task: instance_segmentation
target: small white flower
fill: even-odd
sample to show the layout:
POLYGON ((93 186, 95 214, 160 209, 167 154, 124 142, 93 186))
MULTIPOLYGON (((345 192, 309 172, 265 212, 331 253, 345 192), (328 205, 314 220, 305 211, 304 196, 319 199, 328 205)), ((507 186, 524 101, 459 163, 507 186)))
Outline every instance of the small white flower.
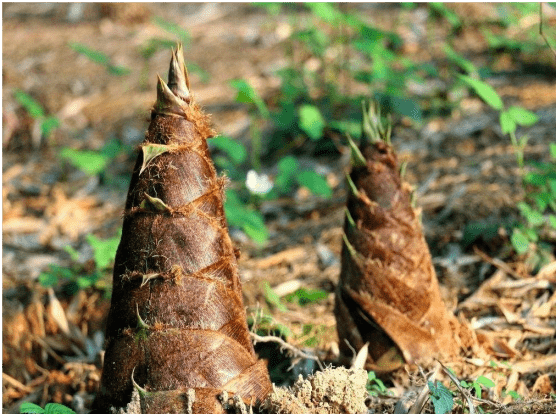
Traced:
POLYGON ((270 179, 268 175, 264 174, 259 175, 255 170, 249 170, 246 177, 246 185, 249 191, 254 194, 264 195, 268 193, 273 187, 273 183, 270 179))

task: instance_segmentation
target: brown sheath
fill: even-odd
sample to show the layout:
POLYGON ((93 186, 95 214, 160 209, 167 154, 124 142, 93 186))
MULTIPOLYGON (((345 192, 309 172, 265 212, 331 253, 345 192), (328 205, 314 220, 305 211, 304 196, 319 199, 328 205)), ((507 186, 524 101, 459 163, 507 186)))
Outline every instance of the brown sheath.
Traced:
POLYGON ((447 311, 441 297, 429 250, 423 235, 420 220, 411 203, 411 188, 401 180, 397 157, 389 141, 390 130, 381 123, 380 116, 372 106, 369 110, 363 106, 363 125, 362 142, 358 148, 350 139, 352 150, 352 171, 347 177, 349 190, 344 231, 341 274, 336 293, 335 313, 342 355, 347 359, 353 357, 353 349, 358 350, 369 342, 367 368, 381 372, 393 370, 404 363, 441 353, 449 354, 456 351, 450 325, 457 322, 447 311))
POLYGON ((120 408, 120 412, 131 413, 133 408, 127 407, 135 387, 140 396, 140 413, 213 413, 224 412, 217 395, 225 390, 230 396, 239 395, 248 404, 262 400, 272 390, 265 362, 257 359, 249 336, 235 254, 229 235, 223 207, 224 178, 217 175, 210 156, 206 140, 213 135, 208 118, 192 100, 189 90, 189 82, 180 44, 171 59, 168 84, 158 77, 157 100, 152 111, 150 124, 133 172, 125 208, 122 236, 116 255, 111 306, 106 329, 107 342, 101 386, 94 404, 95 412, 101 413, 120 408))

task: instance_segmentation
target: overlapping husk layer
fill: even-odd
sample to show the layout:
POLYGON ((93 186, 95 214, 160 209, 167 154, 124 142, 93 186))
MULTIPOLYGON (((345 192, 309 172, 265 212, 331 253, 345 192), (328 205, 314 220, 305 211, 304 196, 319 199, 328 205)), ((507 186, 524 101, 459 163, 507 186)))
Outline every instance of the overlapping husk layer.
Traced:
POLYGON ((342 253, 342 268, 336 296, 335 311, 341 350, 346 359, 353 356, 353 349, 360 350, 368 341, 369 345, 367 368, 379 371, 390 371, 404 363, 443 353, 451 355, 456 349, 452 333, 456 320, 447 312, 440 295, 439 288, 428 247, 424 238, 418 214, 411 205, 411 188, 402 182, 398 160, 389 141, 389 132, 380 123, 380 116, 372 109, 368 112, 364 106, 364 122, 362 143, 358 148, 352 141, 352 171, 347 178, 350 190, 348 197, 342 253))
POLYGON ((224 178, 218 178, 205 141, 213 134, 207 118, 191 100, 187 75, 180 47, 171 62, 168 85, 159 78, 157 101, 152 111, 151 122, 135 166, 126 203, 121 241, 116 255, 111 306, 106 331, 107 342, 101 389, 95 401, 96 412, 118 411, 128 413, 215 413, 224 411, 218 396, 224 390, 231 396, 238 395, 247 403, 254 403, 263 399, 272 388, 265 363, 257 360, 249 337, 234 249, 229 236, 223 208, 224 178), (140 397, 140 404, 131 401, 134 388, 140 397))

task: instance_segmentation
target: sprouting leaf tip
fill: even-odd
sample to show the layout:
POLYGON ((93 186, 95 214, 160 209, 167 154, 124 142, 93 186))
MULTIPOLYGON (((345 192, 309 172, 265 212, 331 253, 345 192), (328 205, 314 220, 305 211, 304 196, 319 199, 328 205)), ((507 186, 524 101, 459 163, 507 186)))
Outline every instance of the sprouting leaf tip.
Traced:
POLYGON ((190 94, 189 87, 189 80, 183 57, 183 53, 181 43, 178 43, 176 50, 172 50, 172 56, 169 69, 168 80, 168 87, 175 95, 185 101, 189 98, 190 94))
POLYGON ((362 101, 362 132, 361 147, 381 141, 383 141, 390 145, 391 127, 391 122, 389 118, 384 124, 381 118, 381 114, 380 105, 375 102, 370 102, 367 107, 365 101, 362 101))
POLYGON ((158 79, 157 86, 157 100, 154 107, 155 111, 161 114, 165 114, 170 113, 182 115, 185 113, 183 107, 187 103, 176 95, 174 93, 159 75, 157 75, 158 79))
POLYGON ((351 149, 351 163, 353 167, 362 167, 366 165, 366 161, 360 150, 349 134, 348 133, 347 138, 348 142, 351 149))

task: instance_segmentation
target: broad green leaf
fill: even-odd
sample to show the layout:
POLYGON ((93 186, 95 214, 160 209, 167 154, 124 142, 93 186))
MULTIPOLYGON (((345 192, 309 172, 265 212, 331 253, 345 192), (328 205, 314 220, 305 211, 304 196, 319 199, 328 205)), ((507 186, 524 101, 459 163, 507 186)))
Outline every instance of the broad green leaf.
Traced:
POLYGON ((495 383, 490 379, 486 377, 481 375, 482 376, 479 376, 475 382, 476 382, 486 387, 486 388, 490 388, 494 387, 495 383))
POLYGON ((211 145, 221 150, 227 154, 234 164, 239 165, 245 161, 247 157, 247 151, 244 145, 238 141, 233 139, 226 136, 216 136, 218 137, 212 138, 207 142, 211 145))
POLYGON ((507 134, 515 132, 516 128, 516 124, 514 120, 510 114, 506 111, 502 111, 500 114, 500 123, 501 129, 503 134, 507 134))
POLYGON ((298 113, 299 117, 299 125, 302 130, 308 135, 310 139, 316 140, 321 139, 324 128, 326 124, 324 119, 319 110, 316 106, 310 105, 302 105, 299 109, 298 113))
POLYGON ((528 172, 524 177, 524 181, 529 184, 533 185, 537 187, 542 187, 547 181, 547 176, 543 174, 540 174, 536 172, 528 172))
POLYGON ((143 154, 143 159, 142 166, 140 170, 139 175, 146 169, 151 160, 160 155, 173 149, 177 148, 177 146, 173 146, 158 144, 146 144, 141 147, 143 154))
POLYGON ((256 211, 249 208, 240 200, 235 190, 227 190, 224 206, 227 219, 230 225, 240 228, 253 240, 262 245, 268 238, 268 231, 266 228, 263 217, 259 211, 256 211))
POLYGON ((46 414, 75 414, 75 412, 69 408, 61 404, 55 403, 48 403, 50 404, 46 404, 44 412, 46 414))
POLYGON ((299 163, 296 158, 290 155, 288 155, 280 160, 278 164, 278 170, 282 173, 292 174, 296 172, 299 167, 299 163))
POLYGON ((556 160, 556 143, 550 143, 550 147, 549 145, 550 150, 550 154, 553 159, 556 160))
POLYGON ((544 222, 544 218, 541 213, 531 208, 531 206, 524 202, 517 203, 517 206, 521 213, 531 225, 534 226, 542 225, 544 222))
POLYGON ((525 253, 528 250, 529 246, 529 239, 518 229, 514 229, 512 234, 510 238, 512 245, 515 249, 516 253, 521 254, 525 253))
POLYGON ((548 186, 553 197, 556 198, 556 179, 549 179, 548 182, 548 186))
POLYGON ((60 122, 57 118, 53 116, 49 116, 44 119, 41 123, 41 131, 44 137, 48 138, 53 130, 57 128, 60 124, 60 122))
POLYGON ((318 302, 328 297, 328 292, 318 289, 311 289, 301 288, 296 291, 290 294, 285 297, 286 301, 291 302, 296 302, 302 306, 313 303, 318 302))
POLYGON ((298 181, 299 185, 307 187, 313 194, 319 195, 325 198, 329 198, 332 194, 332 190, 331 189, 324 178, 313 171, 304 171, 296 176, 298 181))
POLYGON ((257 95, 255 91, 247 81, 241 79, 238 79, 230 81, 230 85, 237 90, 236 101, 242 103, 254 103, 257 95))
POLYGON ((44 287, 51 287, 55 286, 58 282, 58 278, 59 279, 57 275, 49 272, 43 272, 39 275, 38 279, 39 283, 44 287))
POLYGON ((507 111, 512 118, 518 125, 525 126, 530 126, 535 124, 538 120, 538 116, 534 113, 523 108, 515 106, 511 106, 507 111))
POLYGON ((41 414, 45 413, 45 410, 41 407, 35 404, 28 402, 23 402, 20 407, 19 409, 19 413, 34 414, 41 414))
POLYGON ((44 111, 41 105, 37 102, 28 94, 20 90, 14 90, 14 96, 16 99, 25 109, 33 119, 41 118, 45 116, 44 111))
POLYGON ((548 216, 548 221, 551 227, 555 229, 556 229, 556 215, 552 214, 548 216))
POLYGON ((255 105, 259 112, 262 117, 267 118, 269 117, 269 113, 268 109, 266 105, 262 99, 249 83, 243 79, 235 79, 230 81, 230 85, 238 92, 235 99, 237 102, 251 104, 255 105))
POLYGON ((469 86, 489 105, 493 108, 499 111, 503 109, 503 102, 498 94, 491 86, 484 82, 470 77, 466 75, 457 75, 462 80, 469 86))
POLYGON ((342 20, 343 14, 336 8, 334 3, 326 3, 320 2, 318 3, 305 3, 305 6, 309 8, 312 12, 312 13, 320 18, 324 21, 330 24, 335 25, 339 24, 342 20))
POLYGON ((433 404, 435 414, 446 414, 452 410, 454 403, 453 396, 450 390, 441 383, 434 384, 429 380, 428 385, 431 395, 431 400, 433 404))
POLYGON ((94 253, 94 258, 97 269, 101 270, 109 267, 113 260, 114 260, 121 236, 121 229, 119 234, 111 238, 105 239, 100 239, 92 234, 88 234, 86 237, 87 241, 92 248, 94 253))
POLYGON ((264 244, 268 239, 268 231, 265 225, 263 217, 259 211, 249 210, 247 208, 243 215, 241 227, 250 238, 257 243, 264 244))
POLYGON ((339 130, 342 134, 348 134, 353 137, 358 138, 361 136, 361 119, 357 120, 334 121, 330 121, 328 125, 332 128, 339 130))
POLYGON ((108 162, 109 158, 99 152, 86 150, 77 150, 70 148, 64 148, 59 155, 63 158, 67 160, 75 167, 89 175, 93 176, 103 172, 108 162))
POLYGON ((280 190, 286 193, 290 190, 294 182, 293 175, 298 171, 299 167, 299 163, 295 157, 288 155, 279 161, 278 166, 278 170, 279 172, 275 179, 276 184, 280 190))

